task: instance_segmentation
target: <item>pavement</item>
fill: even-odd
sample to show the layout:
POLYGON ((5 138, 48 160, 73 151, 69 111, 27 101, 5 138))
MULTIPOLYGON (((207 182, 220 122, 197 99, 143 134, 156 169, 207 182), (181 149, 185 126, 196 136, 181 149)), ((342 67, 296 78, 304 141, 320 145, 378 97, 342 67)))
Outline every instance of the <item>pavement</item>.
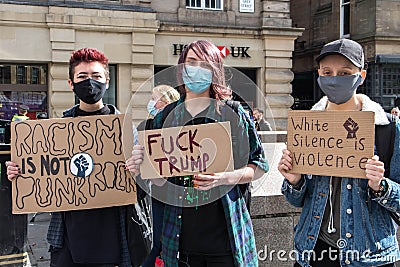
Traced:
POLYGON ((27 249, 29 258, 26 267, 50 267, 50 254, 48 251, 48 245, 46 239, 48 226, 50 221, 51 216, 50 213, 39 213, 35 218, 34 222, 29 222, 33 216, 31 213, 28 217, 28 224, 27 243, 28 241, 27 249))

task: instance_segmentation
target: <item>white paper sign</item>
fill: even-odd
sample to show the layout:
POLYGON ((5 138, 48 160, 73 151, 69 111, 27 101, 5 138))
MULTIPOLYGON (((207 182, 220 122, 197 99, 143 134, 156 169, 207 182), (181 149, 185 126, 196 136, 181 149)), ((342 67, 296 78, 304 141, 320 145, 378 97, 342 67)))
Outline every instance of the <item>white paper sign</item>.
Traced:
POLYGON ((254 13, 254 0, 240 0, 239 3, 239 11, 243 13, 254 13))

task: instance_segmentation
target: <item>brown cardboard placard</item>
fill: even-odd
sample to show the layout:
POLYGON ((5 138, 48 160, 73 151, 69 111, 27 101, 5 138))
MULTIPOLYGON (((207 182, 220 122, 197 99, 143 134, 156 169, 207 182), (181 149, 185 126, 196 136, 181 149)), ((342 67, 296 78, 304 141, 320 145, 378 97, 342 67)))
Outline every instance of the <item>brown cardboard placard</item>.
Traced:
POLYGON ((363 111, 288 111, 288 118, 287 139, 288 149, 292 152, 293 173, 311 174, 344 177, 365 178, 365 167, 366 161, 374 155, 374 113, 363 111))
POLYGON ((166 128, 155 130, 139 131, 139 143, 145 146, 144 160, 140 167, 142 179, 148 179, 166 177, 191 175, 200 173, 207 174, 216 172, 233 171, 233 161, 231 137, 230 122, 222 122, 179 127, 166 128))
POLYGON ((117 115, 109 115, 39 120, 29 120, 11 123, 11 160, 19 165, 22 173, 12 181, 12 193, 13 213, 48 212, 55 211, 74 210, 125 205, 136 202, 136 191, 135 182, 129 171, 125 170, 125 159, 130 156, 133 145, 133 137, 132 122, 128 115, 121 114, 117 115))

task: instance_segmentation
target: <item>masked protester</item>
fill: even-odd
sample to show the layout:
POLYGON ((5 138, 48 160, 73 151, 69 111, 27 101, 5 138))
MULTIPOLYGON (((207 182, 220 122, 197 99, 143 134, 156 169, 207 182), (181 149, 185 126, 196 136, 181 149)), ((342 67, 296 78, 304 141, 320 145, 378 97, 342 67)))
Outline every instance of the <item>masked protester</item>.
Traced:
MULTIPOLYGON (((400 142, 396 141, 390 166, 390 175, 384 176, 385 168, 389 168, 376 155, 369 159, 365 167, 366 179, 315 175, 298 174, 289 172, 292 168, 292 155, 290 151, 285 149, 278 167, 281 174, 285 177, 282 187, 282 191, 288 201, 296 207, 302 207, 302 212, 295 230, 294 246, 298 257, 295 266, 309 267, 352 266, 394 266, 393 262, 399 259, 400 254, 396 236, 396 227, 390 216, 390 212, 395 211, 400 212, 400 165, 394 163, 400 161, 400 142)), ((375 112, 375 125, 386 125, 390 122, 381 106, 371 100, 366 95, 356 94, 357 87, 364 82, 366 74, 363 49, 357 42, 347 39, 340 39, 325 45, 317 59, 319 76, 318 81, 319 86, 326 96, 313 106, 312 110, 369 111, 375 112)), ((397 122, 395 140, 399 139, 400 126, 397 122)))
POLYGON ((167 85, 159 85, 155 87, 154 87, 152 91, 152 96, 150 101, 148 102, 147 109, 149 113, 152 117, 155 117, 160 110, 161 110, 167 105, 178 100, 180 96, 179 92, 172 87, 167 85))
MULTIPOLYGON (((206 174, 196 173, 192 175, 171 177, 165 182, 168 200, 165 206, 161 238, 162 246, 162 257, 167 267, 188 266, 235 266, 239 267, 258 266, 258 260, 251 220, 240 185, 246 185, 254 179, 261 177, 268 169, 261 143, 253 124, 242 106, 238 105, 236 110, 228 107, 227 100, 231 99, 232 92, 225 84, 224 68, 220 52, 216 46, 210 42, 205 40, 191 42, 180 55, 177 68, 177 79, 181 96, 179 100, 168 105, 156 115, 151 125, 153 129, 220 122, 230 120, 233 144, 234 171, 206 174)), ((144 148, 139 144, 133 147, 132 157, 126 161, 127 168, 133 172, 138 173, 143 159, 144 148)))
MULTIPOLYGON (((59 212, 53 212, 48 231, 47 240, 50 245, 51 259, 51 266, 60 267, 84 266, 98 267, 131 266, 124 224, 124 217, 126 213, 126 206, 115 207, 59 212)), ((109 85, 109 77, 108 60, 102 52, 92 48, 84 48, 73 52, 70 58, 69 67, 69 78, 68 83, 71 89, 79 99, 79 104, 65 111, 62 117, 97 116, 120 113, 115 106, 103 103, 103 96, 109 85)), ((18 167, 12 162, 7 162, 7 169, 8 179, 14 179, 18 173, 18 167)))

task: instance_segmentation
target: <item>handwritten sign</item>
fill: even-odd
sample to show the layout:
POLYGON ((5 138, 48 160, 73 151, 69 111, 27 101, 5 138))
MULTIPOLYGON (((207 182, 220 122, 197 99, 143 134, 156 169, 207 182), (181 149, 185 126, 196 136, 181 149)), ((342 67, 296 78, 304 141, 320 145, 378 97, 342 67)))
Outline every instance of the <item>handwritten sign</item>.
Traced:
POLYGON ((124 120, 125 115, 120 115, 111 115, 56 119, 40 120, 30 120, 12 123, 11 128, 11 159, 19 165, 22 173, 12 182, 13 213, 24 213, 44 211, 51 211, 74 210, 124 205, 134 203, 136 199, 136 193, 135 182, 129 171, 125 170, 125 158, 129 157, 133 146, 133 135, 131 119, 124 120), (126 150, 122 145, 126 143, 126 150))
POLYGON ((372 157, 374 153, 374 112, 348 111, 289 111, 288 116, 288 134, 287 136, 288 148, 292 153, 293 163, 293 173, 298 173, 357 178, 365 178, 365 165, 368 159, 372 157))
POLYGON ((139 132, 139 143, 145 145, 145 150, 144 161, 141 166, 141 174, 143 179, 191 175, 201 173, 207 174, 216 172, 233 171, 233 163, 230 124, 228 121, 222 123, 214 123, 189 126, 167 128, 139 132))

